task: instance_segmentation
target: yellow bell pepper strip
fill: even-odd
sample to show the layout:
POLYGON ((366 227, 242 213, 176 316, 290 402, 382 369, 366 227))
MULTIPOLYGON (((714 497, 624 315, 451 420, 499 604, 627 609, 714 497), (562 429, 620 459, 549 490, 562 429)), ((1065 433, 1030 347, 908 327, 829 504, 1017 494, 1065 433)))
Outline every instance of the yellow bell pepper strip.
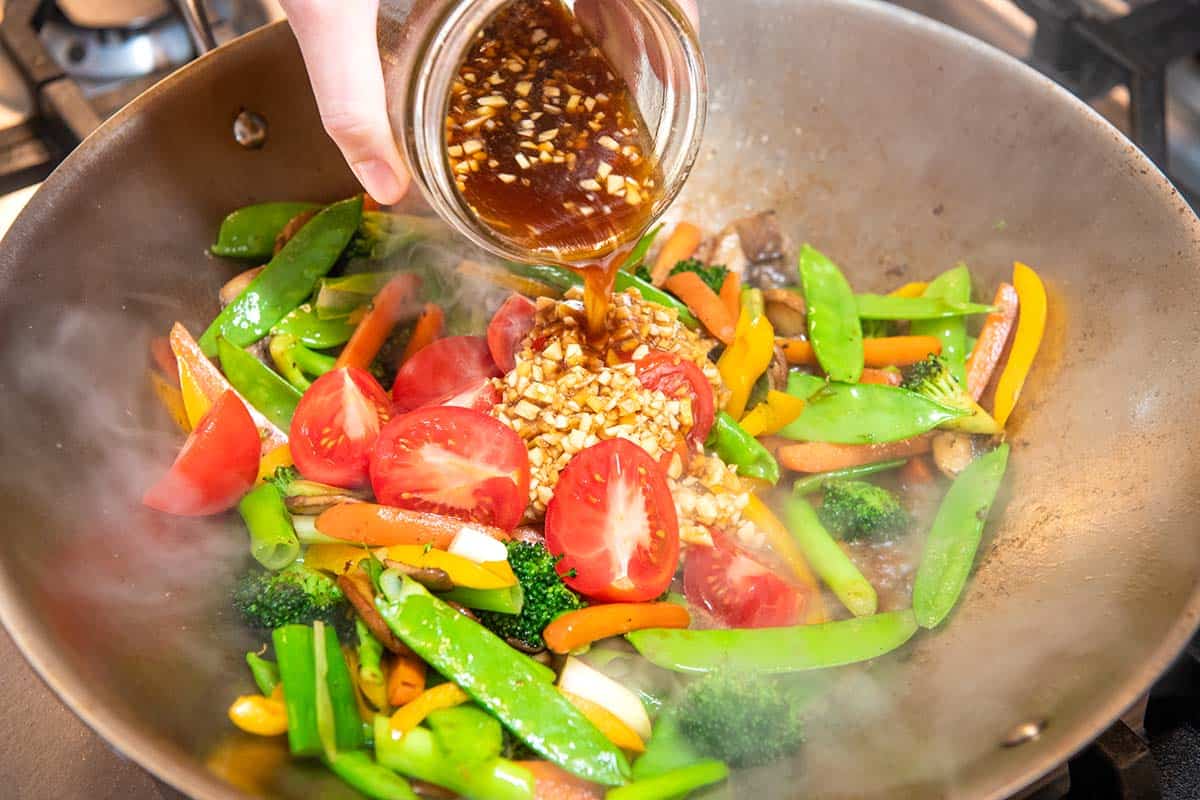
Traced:
POLYGON ((608 709, 593 701, 559 688, 560 693, 611 742, 622 750, 638 753, 645 752, 645 744, 639 735, 608 709))
POLYGON ((446 682, 426 690, 409 703, 401 707, 390 717, 391 730, 406 733, 414 729, 433 711, 453 707, 469 701, 470 697, 454 683, 446 682))
POLYGON ((312 544, 306 550, 303 557, 304 564, 310 568, 330 572, 336 575, 346 574, 365 558, 371 557, 371 553, 366 547, 346 544, 312 544))
POLYGON ((293 466, 294 462, 288 444, 282 444, 261 456, 258 478, 258 482, 266 482, 273 478, 278 468, 293 466))
POLYGON ((1044 284, 1036 272, 1025 264, 1016 261, 1014 265, 1014 285, 1018 298, 1019 314, 1010 355, 997 383, 993 413, 996 422, 1003 427, 1013 410, 1040 346, 1044 334, 1047 309, 1047 299, 1044 284))
POLYGON ((924 282, 910 282, 889 293, 892 296, 908 298, 922 297, 928 287, 928 283, 924 282))
POLYGON ((413 567, 438 569, 446 573, 455 586, 472 589, 502 589, 516 584, 515 574, 511 581, 484 567, 464 557, 452 554, 443 550, 428 548, 421 545, 395 545, 387 548, 387 558, 413 567))
POLYGON ((804 409, 805 401, 788 393, 775 390, 768 391, 765 401, 756 406, 744 416, 740 423, 742 428, 752 436, 774 435, 796 419, 804 409))
POLYGON ((164 378, 155 370, 148 370, 148 375, 153 391, 172 420, 183 432, 187 433, 191 431, 193 426, 186 409, 181 389, 173 385, 164 378))
MULTIPOLYGON (((181 323, 176 322, 172 328, 169 339, 179 367, 181 391, 188 416, 194 426, 225 391, 236 391, 220 371, 203 353, 196 341, 181 323)), ((266 454, 287 442, 287 435, 259 411, 238 394, 258 428, 262 443, 261 453, 266 454)))
POLYGON ((239 729, 251 734, 262 736, 277 736, 286 733, 288 729, 286 707, 284 703, 282 685, 276 686, 270 697, 259 695, 248 695, 238 696, 228 710, 228 717, 239 729))
POLYGON ((818 624, 829 620, 818 581, 792 534, 784 524, 758 496, 751 494, 743 512, 744 518, 756 526, 764 535, 772 550, 788 567, 795 578, 807 591, 807 600, 804 611, 804 624, 818 624))
POLYGON ((752 290, 743 293, 741 310, 732 341, 721 356, 717 363, 718 370, 731 393, 724 410, 736 420, 740 420, 744 413, 752 388, 759 377, 769 366, 774 354, 774 330, 764 312, 761 291, 752 290))

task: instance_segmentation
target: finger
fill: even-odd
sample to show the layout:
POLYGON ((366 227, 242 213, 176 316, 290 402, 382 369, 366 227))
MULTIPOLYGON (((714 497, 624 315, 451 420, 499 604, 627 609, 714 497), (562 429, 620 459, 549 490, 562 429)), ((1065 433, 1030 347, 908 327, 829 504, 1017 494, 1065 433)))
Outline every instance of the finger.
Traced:
POLYGON ((398 202, 408 188, 409 178, 398 150, 389 124, 382 70, 376 39, 377 0, 281 0, 301 49, 325 129, 337 145, 354 173, 367 192, 379 203, 386 205, 398 202))

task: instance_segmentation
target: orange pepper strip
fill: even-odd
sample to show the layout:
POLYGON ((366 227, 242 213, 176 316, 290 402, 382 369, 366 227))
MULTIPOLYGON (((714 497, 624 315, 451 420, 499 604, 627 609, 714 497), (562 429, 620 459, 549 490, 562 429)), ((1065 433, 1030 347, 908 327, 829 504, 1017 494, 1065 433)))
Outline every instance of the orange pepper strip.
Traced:
POLYGON ((410 702, 401 707, 392 714, 390 723, 393 730, 405 733, 417 727, 431 713, 440 709, 451 708, 469 701, 470 697, 456 684, 447 682, 426 690, 410 702))
POLYGON ((646 751, 645 744, 639 735, 622 720, 603 706, 589 699, 559 688, 559 692, 571 702, 581 714, 591 722, 613 744, 623 750, 639 753, 646 751))
POLYGON ((534 777, 534 800, 603 800, 606 788, 578 777, 547 761, 534 760, 516 761, 515 764, 528 770, 534 777))
POLYGON ((1001 359, 1018 315, 1019 303, 1017 291, 1011 284, 1004 283, 998 288, 993 304, 996 310, 988 315, 975 346, 966 362, 967 386, 970 395, 977 401, 982 397, 1001 359))
POLYGON ((663 286, 681 300, 704 325, 713 336, 726 344, 732 343, 735 333, 736 317, 730 314, 717 294, 694 272, 684 272, 670 276, 663 286))
MULTIPOLYGON (((894 337, 868 338, 863 340, 864 352, 864 362, 867 367, 905 366, 919 362, 931 354, 941 354, 941 341, 935 336, 896 336, 894 337)), ((817 361, 810 342, 801 339, 779 338, 775 342, 783 348, 785 356, 790 364, 816 366, 817 361)))
POLYGON ((785 445, 779 448, 776 455, 780 464, 786 468, 797 472, 812 473, 824 472, 883 461, 911 457, 928 452, 931 448, 931 435, 925 434, 911 439, 888 443, 865 445, 851 445, 820 442, 808 442, 785 445))
POLYGON ((661 248, 651 271, 651 279, 653 284, 660 287, 667 281, 670 271, 681 261, 686 260, 694 255, 702 240, 702 232, 698 227, 688 222, 679 222, 671 235, 661 248))
POLYGON ((395 276, 373 298, 370 309, 359 323, 335 363, 335 369, 350 366, 366 369, 377 354, 396 324, 411 310, 410 306, 420 287, 420 278, 413 274, 403 273, 395 276))
POLYGON ((425 691, 426 681, 426 663, 414 654, 410 653, 395 654, 391 657, 387 680, 387 698, 390 705, 397 708, 408 705, 425 691))
POLYGON ((726 276, 720 288, 719 298, 732 318, 737 319, 740 314, 740 304, 741 282, 739 276, 731 271, 726 276))
POLYGON ((561 654, 569 653, 587 644, 603 639, 646 628, 686 628, 690 623, 690 615, 685 607, 669 602, 651 603, 620 603, 596 605, 562 614, 547 626, 543 632, 543 638, 551 651, 561 654))
POLYGON ((430 544, 437 549, 446 549, 465 524, 501 541, 507 541, 509 537, 502 529, 477 523, 470 523, 437 514, 366 503, 343 503, 324 511, 316 520, 317 530, 322 534, 349 542, 371 546, 420 545, 430 544))
POLYGON ((407 344, 400 360, 401 365, 406 362, 416 353, 434 341, 442 335, 444 324, 444 313, 441 307, 433 303, 426 304, 413 329, 412 335, 407 344))
POLYGON ((827 615, 818 581, 795 539, 789 530, 757 495, 751 494, 743 513, 744 517, 756 526, 764 535, 772 550, 788 566, 797 582, 806 590, 806 604, 804 608, 804 624, 818 624, 828 621, 827 615))

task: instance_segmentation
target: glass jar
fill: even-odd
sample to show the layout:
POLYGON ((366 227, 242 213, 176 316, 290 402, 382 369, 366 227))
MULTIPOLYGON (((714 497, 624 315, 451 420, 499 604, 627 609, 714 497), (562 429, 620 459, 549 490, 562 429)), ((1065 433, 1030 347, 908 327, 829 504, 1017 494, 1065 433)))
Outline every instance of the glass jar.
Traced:
MULTIPOLYGON (((556 260, 553 252, 520 248, 478 218, 458 192, 445 148, 445 125, 453 83, 477 33, 511 0, 382 0, 379 21, 379 41, 392 128, 415 182, 434 211, 459 233, 478 246, 500 257, 527 262, 556 260)), ((645 120, 662 178, 649 218, 651 223, 668 207, 683 186, 698 153, 706 115, 706 76, 696 31, 674 0, 563 0, 570 10, 584 12, 577 17, 626 83, 645 120)), ((630 230, 609 251, 638 238, 644 230, 630 230)))

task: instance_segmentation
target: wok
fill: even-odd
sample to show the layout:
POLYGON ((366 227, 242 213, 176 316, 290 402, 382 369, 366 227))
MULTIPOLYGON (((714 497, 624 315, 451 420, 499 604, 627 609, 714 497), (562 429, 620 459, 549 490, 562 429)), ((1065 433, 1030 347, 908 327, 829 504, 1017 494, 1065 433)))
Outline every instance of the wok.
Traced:
MULTIPOLYGON (((747 211, 775 207, 790 232, 835 256, 859 287, 878 290, 967 261, 988 292, 1019 259, 1040 268, 1051 294, 1050 333, 1011 429, 1013 467, 962 606, 941 631, 920 636, 903 653, 834 674, 825 716, 798 760, 738 791, 740 796, 853 797, 999 797, 1017 791, 1089 741, 1148 688, 1197 626, 1200 544, 1196 527, 1200 465, 1192 419, 1200 389, 1196 342, 1200 341, 1200 224, 1162 175, 1100 117, 1031 70, 962 35, 888 6, 845 0, 707 2, 703 26, 712 80, 711 127, 679 212, 712 228, 747 211), (1003 744, 1030 723, 1041 735, 1016 747, 1003 744)), ((331 199, 356 187, 319 125, 294 39, 277 25, 231 43, 156 86, 103 126, 44 183, 0 248, 0 487, 5 533, 0 539, 0 612, 14 639, 50 686, 99 733, 158 776, 196 798, 231 797, 238 791, 216 774, 238 744, 223 713, 230 697, 251 687, 240 654, 258 645, 235 621, 226 601, 232 577, 246 561, 244 534, 230 520, 183 521, 143 511, 137 498, 178 446, 144 381, 147 341, 178 319, 197 332, 215 311, 216 289, 235 269, 205 254, 220 217, 234 207, 271 198, 331 199), (231 121, 242 108, 261 113, 270 127, 262 150, 243 149, 231 136, 231 121)), ((349 797, 335 781, 258 743, 238 755, 237 784, 277 797, 349 797)))

